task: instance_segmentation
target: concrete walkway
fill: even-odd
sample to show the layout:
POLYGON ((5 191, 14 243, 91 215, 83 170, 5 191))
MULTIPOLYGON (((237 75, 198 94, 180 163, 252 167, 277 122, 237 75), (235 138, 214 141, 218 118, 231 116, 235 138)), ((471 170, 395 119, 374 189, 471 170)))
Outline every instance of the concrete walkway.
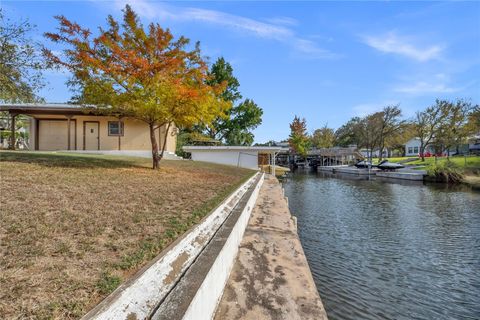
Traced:
POLYGON ((267 176, 261 190, 241 244, 237 258, 215 316, 215 320, 232 319, 312 319, 319 320, 328 319, 317 291, 293 222, 286 201, 283 196, 281 186, 276 178, 267 176))

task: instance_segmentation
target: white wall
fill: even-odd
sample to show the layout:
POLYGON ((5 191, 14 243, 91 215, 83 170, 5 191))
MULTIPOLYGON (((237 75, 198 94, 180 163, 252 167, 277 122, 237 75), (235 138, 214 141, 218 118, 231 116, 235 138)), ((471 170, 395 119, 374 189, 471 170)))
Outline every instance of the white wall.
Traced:
POLYGON ((197 161, 201 161, 213 163, 229 165, 236 166, 244 168, 253 169, 258 169, 258 151, 227 150, 217 151, 211 150, 205 151, 195 150, 191 150, 192 160, 197 161))
MULTIPOLYGON (((418 156, 420 152, 420 146, 421 144, 420 139, 413 138, 405 144, 405 155, 408 156, 418 156)), ((432 146, 428 144, 425 148, 424 152, 427 153, 433 153, 435 152, 432 146)))
POLYGON ((412 139, 406 143, 405 148, 405 155, 408 156, 418 156, 418 155, 420 151, 420 146, 421 144, 419 139, 412 139), (414 149, 417 148, 416 150, 414 149), (415 152, 416 151, 418 152, 415 152))
POLYGON ((255 188, 230 234, 226 240, 224 245, 202 283, 195 296, 192 300, 187 310, 182 319, 185 320, 206 320, 213 319, 215 314, 215 310, 222 297, 224 289, 235 261, 246 228, 257 199, 259 192, 264 180, 264 173, 255 188))

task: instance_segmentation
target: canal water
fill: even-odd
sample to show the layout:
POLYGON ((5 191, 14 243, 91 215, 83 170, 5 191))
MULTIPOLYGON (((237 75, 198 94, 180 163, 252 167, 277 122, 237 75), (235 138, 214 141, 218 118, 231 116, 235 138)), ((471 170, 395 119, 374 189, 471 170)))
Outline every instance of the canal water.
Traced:
POLYGON ((473 192, 464 188, 448 188, 440 184, 425 185, 419 182, 393 182, 346 177, 340 178, 328 173, 292 173, 283 184, 292 214, 297 217, 299 235, 318 289, 330 320, 345 319, 480 319, 480 192, 473 192))

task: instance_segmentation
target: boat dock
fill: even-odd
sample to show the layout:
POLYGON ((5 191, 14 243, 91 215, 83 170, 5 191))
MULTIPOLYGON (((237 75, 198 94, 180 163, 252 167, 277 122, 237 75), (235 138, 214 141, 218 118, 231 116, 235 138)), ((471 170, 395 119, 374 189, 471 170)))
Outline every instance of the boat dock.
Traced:
POLYGON ((419 181, 423 181, 427 171, 421 170, 401 169, 394 171, 384 171, 377 168, 373 168, 369 170, 362 168, 358 168, 351 166, 340 165, 338 166, 319 166, 316 171, 324 172, 339 173, 346 174, 350 174, 360 176, 376 176, 384 178, 399 179, 404 180, 419 181))
POLYGON ((376 172, 376 176, 380 177, 398 179, 406 180, 419 181, 423 181, 426 174, 423 171, 419 172, 415 172, 412 170, 410 171, 382 171, 376 172))

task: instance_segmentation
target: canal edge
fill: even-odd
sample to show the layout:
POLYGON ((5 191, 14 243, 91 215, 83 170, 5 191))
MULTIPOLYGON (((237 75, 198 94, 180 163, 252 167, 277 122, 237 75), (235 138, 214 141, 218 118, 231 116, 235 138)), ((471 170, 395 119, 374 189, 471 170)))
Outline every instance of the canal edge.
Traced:
POLYGON ((228 319, 301 319, 324 320, 328 319, 324 306, 317 289, 311 271, 298 235, 295 218, 291 214, 287 204, 282 186, 276 178, 267 175, 259 194, 241 243, 237 257, 215 316, 215 320, 228 319))

